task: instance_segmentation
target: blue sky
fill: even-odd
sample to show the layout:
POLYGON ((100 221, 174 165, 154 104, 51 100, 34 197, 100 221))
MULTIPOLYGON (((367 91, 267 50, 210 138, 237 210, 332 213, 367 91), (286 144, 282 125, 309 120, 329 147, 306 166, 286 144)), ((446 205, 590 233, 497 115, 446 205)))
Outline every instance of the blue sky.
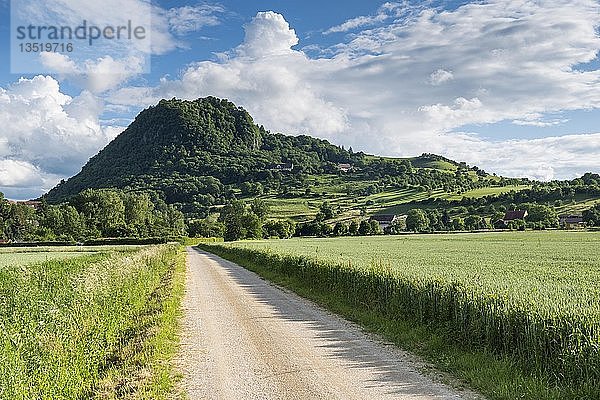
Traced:
POLYGON ((164 98, 176 97, 190 99, 211 95, 228 98, 247 109, 266 129, 292 134, 311 134, 354 149, 389 156, 412 156, 428 151, 480 166, 490 172, 545 180, 571 178, 589 171, 600 172, 600 63, 597 56, 600 49, 600 3, 596 0, 556 1, 398 2, 332 1, 177 1, 109 0, 101 2, 70 0, 13 0, 13 11, 35 6, 40 20, 65 18, 71 25, 88 18, 107 24, 152 13, 151 45, 96 46, 81 54, 35 54, 40 73, 11 72, 11 8, 8 0, 0 0, 0 51, 5 62, 0 63, 0 179, 0 190, 13 199, 39 196, 61 180, 77 173, 85 162, 127 126, 138 112, 164 98))

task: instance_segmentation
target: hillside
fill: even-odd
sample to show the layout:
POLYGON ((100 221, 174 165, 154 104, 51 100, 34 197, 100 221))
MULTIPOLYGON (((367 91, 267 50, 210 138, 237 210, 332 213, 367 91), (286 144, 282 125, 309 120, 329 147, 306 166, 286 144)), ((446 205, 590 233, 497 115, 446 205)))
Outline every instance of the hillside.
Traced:
POLYGON ((45 197, 50 202, 55 203, 69 198, 87 188, 105 188, 112 187, 133 190, 153 190, 163 193, 168 203, 186 203, 217 204, 229 195, 227 191, 236 187, 244 182, 281 180, 281 171, 276 170, 278 165, 293 164, 293 175, 320 173, 328 168, 332 170, 337 163, 348 163, 358 161, 361 157, 323 141, 305 136, 296 137, 270 134, 261 127, 255 125, 249 114, 244 110, 227 101, 210 97, 193 101, 163 100, 156 106, 143 111, 128 128, 85 165, 80 173, 51 190, 45 197))
POLYGON ((431 154, 405 159, 373 156, 334 145, 326 141, 306 136, 291 136, 271 133, 256 124, 245 110, 226 100, 208 97, 193 101, 165 100, 141 112, 130 126, 84 166, 80 173, 52 189, 44 198, 50 203, 59 203, 69 199, 88 188, 118 188, 130 192, 150 192, 184 212, 188 218, 205 218, 232 199, 261 197, 270 205, 270 216, 276 218, 290 218, 300 221, 310 220, 317 214, 323 201, 331 204, 338 219, 349 219, 370 214, 405 213, 413 207, 450 209, 456 215, 472 214, 477 207, 480 215, 489 217, 500 207, 505 207, 512 203, 558 201, 565 212, 591 207, 600 196, 589 187, 596 184, 595 176, 588 175, 587 180, 544 183, 532 182, 525 179, 509 179, 489 174, 479 168, 431 154), (480 207, 495 205, 485 210, 480 207), (572 188, 563 193, 563 187, 572 188))

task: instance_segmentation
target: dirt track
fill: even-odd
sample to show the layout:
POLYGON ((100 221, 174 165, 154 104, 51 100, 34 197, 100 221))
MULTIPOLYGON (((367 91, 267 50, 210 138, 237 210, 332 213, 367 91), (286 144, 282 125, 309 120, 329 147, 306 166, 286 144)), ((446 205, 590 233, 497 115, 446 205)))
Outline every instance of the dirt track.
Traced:
POLYGON ((179 361, 184 377, 182 384, 190 399, 444 399, 465 399, 478 398, 472 394, 450 388, 418 373, 419 364, 412 357, 390 345, 374 340, 354 325, 327 312, 308 301, 267 283, 254 274, 234 264, 207 253, 189 248, 188 253, 188 267, 185 300, 182 345, 179 361))

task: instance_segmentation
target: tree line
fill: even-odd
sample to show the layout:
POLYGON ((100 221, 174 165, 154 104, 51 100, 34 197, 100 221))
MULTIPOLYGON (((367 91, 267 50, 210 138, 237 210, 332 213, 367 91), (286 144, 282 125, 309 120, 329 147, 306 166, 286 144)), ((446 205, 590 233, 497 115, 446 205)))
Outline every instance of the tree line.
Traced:
POLYGON ((8 202, 0 192, 0 238, 9 241, 81 241, 99 238, 121 238, 178 237, 186 234, 186 227, 183 214, 173 206, 167 204, 161 199, 149 193, 128 193, 115 189, 86 189, 68 202, 57 205, 50 205, 42 200, 37 208, 21 203, 8 202))

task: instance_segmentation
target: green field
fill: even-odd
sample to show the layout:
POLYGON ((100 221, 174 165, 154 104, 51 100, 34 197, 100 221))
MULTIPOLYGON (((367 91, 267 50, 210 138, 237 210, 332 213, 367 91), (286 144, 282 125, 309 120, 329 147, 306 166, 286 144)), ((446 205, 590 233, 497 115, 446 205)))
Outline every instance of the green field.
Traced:
POLYGON ((511 191, 519 192, 526 189, 530 189, 532 187, 529 185, 516 185, 512 186, 500 186, 488 187, 470 190, 465 192, 461 194, 456 193, 450 194, 446 194, 440 197, 450 200, 460 200, 464 197, 471 198, 478 198, 486 196, 492 196, 507 193, 511 191))
POLYGON ((498 297, 512 305, 527 309, 548 317, 559 315, 586 314, 600 319, 600 287, 595 286, 600 279, 600 233, 576 232, 521 232, 513 233, 384 236, 376 237, 357 237, 326 239, 295 239, 279 241, 245 241, 226 245, 308 257, 314 260, 349 265, 358 268, 379 267, 413 279, 427 279, 461 283, 467 286, 479 287, 482 295, 498 297))
POLYGON ((98 252, 100 248, 88 248, 84 250, 77 250, 77 248, 69 247, 56 247, 52 248, 46 247, 30 247, 28 248, 0 248, 0 267, 21 266, 25 266, 30 264, 54 260, 61 260, 92 254, 98 252))
MULTIPOLYGON (((507 233, 440 235, 416 235, 377 237, 236 242, 212 249, 223 255, 256 265, 261 262, 270 268, 313 285, 315 289, 337 293, 352 304, 379 312, 391 319, 406 319, 428 324, 435 323, 452 333, 449 337, 474 350, 480 349, 511 358, 528 374, 556 392, 542 395, 540 391, 521 382, 523 398, 599 398, 600 370, 600 256, 600 234, 584 232, 522 232, 507 233)), ((516 392, 508 390, 504 396, 492 393, 492 398, 514 398, 516 392)))
MULTIPOLYGON (((348 193, 350 189, 362 189, 378 182, 374 181, 362 181, 354 182, 344 181, 342 177, 331 175, 313 176, 308 180, 311 184, 312 194, 289 199, 268 195, 262 196, 270 208, 269 217, 274 219, 289 218, 299 221, 306 221, 314 218, 323 202, 327 201, 339 211, 339 219, 346 219, 353 218, 360 214, 360 209, 365 209, 369 215, 374 214, 405 214, 412 208, 424 206, 415 203, 431 199, 460 200, 464 197, 469 198, 478 198, 503 194, 512 191, 516 192, 531 188, 527 185, 501 186, 493 186, 470 190, 463 193, 448 192, 438 189, 430 191, 420 191, 415 188, 405 189, 388 189, 380 193, 364 196, 359 196, 348 193)), ((584 202, 568 207, 569 211, 580 211, 594 205, 591 199, 589 204, 584 202)), ((568 210, 565 205, 564 210, 568 210)))
POLYGON ((73 252, 73 248, 1 248, 0 254, 0 399, 13 399, 162 398, 171 390, 175 378, 166 361, 175 349, 177 320, 183 279, 181 273, 182 262, 176 245, 142 247, 92 247, 73 252))
POLYGON ((0 267, 5 267, 19 265, 26 265, 39 262, 72 258, 84 255, 84 253, 74 252, 58 251, 56 252, 51 252, 47 253, 39 252, 24 252, 0 253, 0 267))

